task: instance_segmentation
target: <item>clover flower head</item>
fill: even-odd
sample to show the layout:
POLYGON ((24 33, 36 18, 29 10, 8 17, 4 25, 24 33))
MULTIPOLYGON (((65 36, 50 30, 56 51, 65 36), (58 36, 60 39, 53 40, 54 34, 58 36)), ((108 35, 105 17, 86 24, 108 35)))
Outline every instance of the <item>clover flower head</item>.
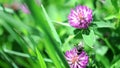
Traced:
POLYGON ((79 29, 83 29, 87 28, 90 23, 91 23, 92 19, 92 10, 86 6, 80 6, 82 5, 77 6, 74 10, 73 8, 68 16, 68 21, 70 25, 74 27, 79 29))
POLYGON ((20 8, 24 13, 29 14, 30 12, 28 8, 25 4, 22 4, 20 7, 20 8))
POLYGON ((88 61, 89 57, 88 59, 87 53, 82 50, 79 54, 78 50, 75 48, 71 49, 73 50, 67 51, 66 51, 65 55, 66 61, 67 59, 69 66, 70 64, 70 68, 86 68, 88 61))

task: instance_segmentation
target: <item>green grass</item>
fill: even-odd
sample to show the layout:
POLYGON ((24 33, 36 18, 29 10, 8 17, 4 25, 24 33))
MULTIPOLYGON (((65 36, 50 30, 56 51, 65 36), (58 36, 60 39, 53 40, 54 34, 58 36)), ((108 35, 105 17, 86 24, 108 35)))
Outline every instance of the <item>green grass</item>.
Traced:
POLYGON ((120 64, 119 66, 120 60, 120 41, 119 43, 120 37, 120 5, 119 7, 120 1, 118 0, 106 0, 105 2, 101 2, 101 0, 57 0, 59 1, 53 0, 39 0, 37 1, 41 1, 40 4, 34 0, 29 0, 31 1, 25 0, 16 1, 14 0, 1 0, 0 3, 0 68, 22 68, 20 67, 27 68, 69 68, 69 66, 64 56, 64 55, 66 51, 71 49, 77 45, 80 41, 84 41, 84 49, 87 53, 89 57, 89 62, 87 66, 87 68, 120 68, 120 64), (93 20, 88 29, 84 30, 85 29, 76 29, 70 26, 67 19, 68 15, 69 14, 71 9, 76 7, 78 5, 83 5, 87 6, 93 10, 93 20), (19 6, 23 4, 27 4, 25 5, 29 8, 26 9, 30 11, 30 13, 26 13, 22 11, 22 10, 19 6))

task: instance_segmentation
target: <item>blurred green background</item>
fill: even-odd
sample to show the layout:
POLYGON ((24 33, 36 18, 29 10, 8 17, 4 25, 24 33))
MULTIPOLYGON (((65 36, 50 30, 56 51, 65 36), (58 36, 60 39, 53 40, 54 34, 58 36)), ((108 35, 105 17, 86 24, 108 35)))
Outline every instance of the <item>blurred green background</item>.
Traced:
POLYGON ((72 49, 75 46, 81 41, 85 42, 84 43, 84 50, 88 53, 89 59, 89 63, 86 68, 120 68, 120 4, 120 0, 0 0, 0 68, 69 68, 69 66, 66 61, 64 57, 64 53, 68 50, 72 49), (76 29, 72 27, 68 24, 68 20, 67 17, 70 12, 71 9, 76 7, 78 5, 82 5, 87 6, 93 10, 93 20, 90 26, 87 30, 76 29), (87 34, 85 33, 90 32, 87 34))

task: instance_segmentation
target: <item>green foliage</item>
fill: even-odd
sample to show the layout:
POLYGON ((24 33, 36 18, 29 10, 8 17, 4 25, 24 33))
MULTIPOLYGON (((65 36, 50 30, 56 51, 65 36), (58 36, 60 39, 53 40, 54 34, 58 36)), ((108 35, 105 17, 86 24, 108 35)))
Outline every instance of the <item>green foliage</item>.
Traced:
POLYGON ((120 37, 120 5, 119 7, 120 1, 118 0, 57 0, 59 1, 53 0, 17 0, 0 0, 0 68, 69 68, 69 66, 64 56, 64 55, 66 51, 71 49, 76 46, 81 41, 82 41, 86 44, 84 44, 84 49, 87 53, 89 57, 89 63, 86 68, 120 68, 120 64, 119 66, 120 60, 120 41, 119 43, 120 37), (69 14, 71 9, 76 7, 78 5, 85 5, 92 9, 93 11, 93 20, 87 29, 76 29, 72 27, 68 24, 68 18, 67 20, 68 14, 69 14), (21 8, 22 4, 26 5, 26 9, 21 8), (28 13, 24 12, 24 10, 28 10, 29 12, 28 13))
POLYGON ((40 65, 41 67, 42 68, 42 67, 45 68, 46 68, 46 65, 43 58, 42 57, 41 53, 38 52, 40 51, 36 48, 37 57, 40 65))
POLYGON ((82 34, 84 42, 89 46, 92 48, 93 45, 95 41, 95 37, 93 29, 92 31, 91 29, 88 35, 84 34, 82 34))

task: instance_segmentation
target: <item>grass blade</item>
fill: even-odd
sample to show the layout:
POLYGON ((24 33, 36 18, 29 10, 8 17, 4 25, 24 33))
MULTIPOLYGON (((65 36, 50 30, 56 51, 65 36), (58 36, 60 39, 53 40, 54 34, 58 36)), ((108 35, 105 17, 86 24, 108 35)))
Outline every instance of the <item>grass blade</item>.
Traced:
POLYGON ((38 49, 36 47, 36 51, 38 60, 41 67, 42 68, 46 68, 46 65, 42 56, 38 49))

